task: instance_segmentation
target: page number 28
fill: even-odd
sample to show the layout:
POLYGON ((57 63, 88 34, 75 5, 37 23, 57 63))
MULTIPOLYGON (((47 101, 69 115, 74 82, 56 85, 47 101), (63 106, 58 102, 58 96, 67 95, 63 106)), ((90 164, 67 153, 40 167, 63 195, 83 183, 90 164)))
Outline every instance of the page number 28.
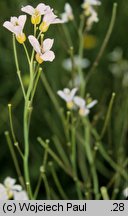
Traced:
POLYGON ((124 203, 113 203, 113 209, 110 211, 124 211, 124 203))

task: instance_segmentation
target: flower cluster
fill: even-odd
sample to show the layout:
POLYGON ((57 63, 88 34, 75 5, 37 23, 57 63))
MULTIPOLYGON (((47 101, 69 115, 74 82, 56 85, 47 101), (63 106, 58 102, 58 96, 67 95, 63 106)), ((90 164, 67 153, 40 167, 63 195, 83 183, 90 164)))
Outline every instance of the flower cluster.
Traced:
POLYGON ((67 88, 63 89, 65 90, 60 90, 56 93, 65 101, 66 101, 67 107, 69 109, 73 109, 78 108, 79 110, 79 115, 81 116, 85 116, 89 114, 90 113, 90 109, 95 105, 97 104, 97 100, 94 100, 88 103, 87 102, 87 101, 82 98, 78 96, 75 96, 78 89, 76 88, 74 88, 71 90, 67 88))
MULTIPOLYGON (((26 13, 31 16, 31 22, 34 26, 35 32, 38 28, 39 32, 39 34, 37 38, 36 39, 36 34, 28 36, 29 41, 36 52, 36 59, 39 64, 40 64, 44 61, 53 61, 55 57, 54 53, 50 50, 52 47, 54 41, 52 40, 54 39, 47 39, 43 41, 43 33, 47 32, 48 29, 51 24, 54 24, 63 23, 63 21, 57 17, 54 13, 52 7, 51 9, 50 6, 41 3, 35 8, 31 7, 33 6, 28 5, 24 7, 21 8, 21 11, 26 13), (41 46, 38 41, 40 37, 41 35, 41 46)), ((24 44, 24 43, 26 40, 26 36, 24 32, 24 28, 27 18, 27 16, 26 15, 22 15, 17 18, 18 17, 11 17, 10 21, 8 21, 4 22, 3 26, 13 33, 20 44, 24 44)))
POLYGON ((0 200, 8 200, 12 199, 17 200, 28 200, 28 198, 27 193, 23 190, 22 189, 21 185, 14 184, 16 183, 16 180, 10 177, 7 177, 4 181, 4 183, 2 184, 0 184, 0 200))
POLYGON ((64 7, 64 13, 61 14, 61 17, 64 23, 68 23, 66 22, 70 21, 74 20, 74 16, 73 13, 72 8, 69 3, 66 3, 64 7))
POLYGON ((94 22, 98 22, 99 21, 97 13, 94 8, 96 6, 100 6, 101 4, 102 3, 98 0, 84 0, 83 5, 82 3, 82 7, 84 11, 85 16, 87 16, 87 30, 90 30, 94 22))

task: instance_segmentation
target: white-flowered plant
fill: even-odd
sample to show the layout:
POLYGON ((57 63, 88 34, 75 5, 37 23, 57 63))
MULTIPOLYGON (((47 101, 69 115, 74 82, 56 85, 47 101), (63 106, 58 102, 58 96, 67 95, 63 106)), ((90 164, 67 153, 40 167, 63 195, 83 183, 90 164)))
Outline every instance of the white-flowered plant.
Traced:
POLYGON ((57 91, 57 94, 66 102, 68 110, 69 109, 73 109, 74 105, 74 101, 73 103, 74 97, 78 89, 76 88, 74 88, 71 90, 67 88, 65 88, 62 90, 57 91))
POLYGON ((22 15, 17 18, 18 17, 11 17, 10 21, 8 21, 4 22, 3 26, 13 33, 14 33, 18 42, 22 44, 23 43, 25 42, 26 38, 25 34, 23 32, 24 26, 26 22, 26 17, 27 19, 26 15, 22 15))
POLYGON ((71 5, 68 3, 66 3, 64 9, 64 13, 61 14, 62 21, 65 23, 69 22, 67 21, 72 21, 74 18, 73 11, 71 5))
POLYGON ((14 198, 12 199, 17 200, 28 200, 28 197, 26 192, 22 190, 22 189, 21 185, 14 184, 16 183, 16 180, 10 177, 7 177, 4 181, 4 183, 2 184, 0 184, 0 200, 6 200, 14 198))
POLYGON ((76 96, 74 97, 74 101, 75 105, 79 108, 79 113, 81 116, 85 116, 89 114, 90 113, 90 109, 97 104, 97 100, 94 100, 88 104, 86 102, 84 99, 78 96, 76 96))
POLYGON ((95 6, 100 6, 101 4, 102 3, 98 0, 84 0, 83 4, 82 5, 83 10, 84 9, 86 17, 87 15, 88 17, 91 13, 92 8, 95 6))
POLYGON ((94 7, 96 6, 100 6, 101 4, 102 3, 98 0, 84 0, 84 4, 83 2, 82 7, 84 11, 85 16, 87 16, 87 30, 90 30, 94 22, 98 22, 99 21, 98 17, 97 12, 96 12, 94 7))
POLYGON ((21 12, 22 11, 30 15, 31 15, 31 20, 32 24, 35 24, 36 25, 40 23, 41 21, 41 16, 47 13, 50 9, 50 7, 42 3, 41 3, 39 4, 38 4, 36 8, 32 7, 31 5, 27 5, 27 6, 21 8, 21 12))
POLYGON ((87 21, 86 26, 87 24, 87 30, 90 30, 93 24, 93 23, 97 23, 99 20, 97 13, 94 9, 92 9, 91 14, 88 18, 87 21))
POLYGON ((69 109, 73 109, 78 107, 79 109, 79 113, 81 116, 85 116, 89 114, 90 113, 90 109, 97 104, 98 101, 96 100, 94 100, 90 102, 87 104, 85 100, 82 98, 78 96, 75 96, 77 91, 79 90, 76 88, 74 88, 71 90, 67 88, 66 87, 63 91, 59 90, 58 92, 57 90, 57 94, 65 101, 66 101, 67 107, 69 109))
POLYGON ((48 29, 51 24, 57 24, 62 23, 64 22, 60 19, 54 14, 52 9, 48 10, 46 14, 45 14, 43 18, 42 23, 41 23, 39 28, 41 32, 45 33, 48 29))
MULTIPOLYGON (((79 67, 83 69, 88 68, 90 64, 90 61, 86 58, 81 58, 77 55, 76 54, 73 58, 74 65, 77 70, 79 67)), ((68 58, 64 60, 62 64, 65 69, 69 71, 73 70, 72 69, 72 63, 71 58, 68 58)))
MULTIPOLYGON (((24 99, 24 111, 23 124, 24 146, 24 152, 21 150, 17 140, 16 139, 15 132, 12 132, 12 126, 10 131, 13 133, 13 143, 17 144, 16 146, 23 161, 24 177, 20 178, 20 183, 26 185, 25 191, 29 187, 27 194, 24 190, 23 191, 21 186, 15 184, 16 180, 9 177, 5 179, 4 184, 0 184, 0 199, 10 199, 19 200, 17 199, 23 200, 36 198, 31 186, 29 170, 29 128, 30 124, 27 123, 30 121, 30 113, 32 109, 33 100, 36 90, 37 86, 42 70, 42 68, 38 65, 46 61, 52 62, 54 60, 55 56, 54 52, 51 49, 54 43, 54 39, 46 38, 44 32, 46 32, 51 24, 63 23, 64 22, 54 14, 53 9, 49 6, 41 3, 35 8, 29 5, 22 7, 22 11, 30 15, 31 15, 31 21, 33 29, 32 34, 26 37, 23 31, 26 21, 27 15, 22 15, 18 17, 11 17, 10 22, 8 21, 4 22, 3 26, 13 33, 13 47, 16 67, 17 73, 20 83, 24 99), (29 70, 28 79, 27 87, 23 81, 23 76, 21 72, 21 66, 19 60, 15 37, 19 43, 23 45, 24 50, 28 65, 29 70), (30 54, 25 42, 27 38, 33 48, 30 54), (34 56, 36 52, 36 62, 34 60, 34 56)), ((20 176, 22 175, 18 161, 17 156, 14 157, 17 162, 18 170, 18 176, 21 172, 20 176)), ((9 104, 9 115, 11 111, 11 104, 9 104)), ((13 125, 11 117, 10 119, 10 124, 13 125)), ((5 136, 10 136, 7 132, 5 136)))
POLYGON ((31 44, 36 52, 36 59, 39 64, 40 64, 44 61, 48 61, 52 62, 54 60, 55 56, 54 52, 52 51, 51 50, 51 49, 53 45, 54 40, 52 39, 46 39, 42 42, 41 46, 38 41, 34 36, 30 35, 28 38, 31 44))

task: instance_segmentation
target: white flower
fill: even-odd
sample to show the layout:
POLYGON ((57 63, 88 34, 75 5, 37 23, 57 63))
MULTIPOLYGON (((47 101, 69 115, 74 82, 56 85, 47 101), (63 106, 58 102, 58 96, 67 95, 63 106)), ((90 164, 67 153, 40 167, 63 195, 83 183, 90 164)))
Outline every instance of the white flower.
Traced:
POLYGON ((22 188, 20 185, 16 185, 15 182, 16 184, 16 180, 10 177, 8 177, 4 180, 4 184, 0 184, 0 198, 1 200, 5 200, 13 198, 15 192, 21 192, 22 188))
POLYGON ((74 18, 73 12, 71 7, 69 3, 66 3, 64 9, 65 10, 64 13, 61 14, 61 17, 64 23, 69 22, 67 21, 72 21, 74 18))
POLYGON ((22 190, 22 187, 19 185, 14 184, 16 183, 16 180, 10 177, 7 177, 4 181, 4 185, 7 191, 8 197, 11 198, 14 194, 15 191, 19 191, 18 192, 22 190))
POLYGON ((22 190, 22 189, 21 185, 15 184, 16 182, 16 180, 10 177, 8 177, 4 180, 4 184, 0 184, 0 200, 7 200, 11 199, 18 200, 28 200, 28 197, 26 192, 22 190))
POLYGON ((98 22, 99 21, 98 16, 96 11, 92 9, 91 11, 91 15, 88 17, 86 25, 87 25, 87 30, 90 30, 94 22, 98 22))
POLYGON ((66 101, 68 110, 69 109, 72 109, 74 107, 74 103, 73 100, 76 93, 78 89, 76 88, 74 88, 71 90, 67 88, 66 87, 63 91, 59 90, 58 92, 57 90, 57 94, 65 101, 66 101))
POLYGON ((23 191, 19 192, 15 191, 14 194, 14 200, 28 200, 29 199, 27 194, 26 191, 23 191))
MULTIPOLYGON (((84 58, 80 58, 79 56, 75 55, 74 58, 74 62, 75 68, 77 68, 81 67, 83 69, 87 68, 90 64, 90 61, 88 59, 84 58)), ((64 60, 62 64, 65 69, 71 71, 72 69, 72 63, 71 58, 68 58, 64 60)))
POLYGON ((8 200, 8 195, 5 187, 3 186, 5 185, 0 184, 0 200, 8 200))
POLYGON ((84 0, 84 4, 83 2, 82 7, 84 10, 85 15, 87 16, 91 15, 91 13, 93 9, 94 6, 100 6, 101 4, 101 2, 97 0, 84 0))
POLYGON ((49 9, 50 11, 50 7, 42 3, 39 3, 41 4, 37 4, 39 5, 35 8, 29 5, 28 5, 24 7, 22 7, 21 11, 22 11, 30 15, 31 15, 31 20, 32 24, 39 24, 41 20, 41 15, 42 15, 46 14, 49 9))
POLYGON ((76 104, 79 108, 79 113, 81 116, 85 116, 89 114, 90 110, 93 106, 97 104, 97 100, 95 100, 88 104, 86 104, 86 101, 82 98, 78 96, 75 96, 74 99, 75 106, 76 104))
POLYGON ((22 44, 23 43, 25 42, 26 38, 25 34, 23 32, 24 26, 26 22, 26 15, 22 15, 17 18, 18 17, 11 17, 10 21, 8 21, 4 22, 3 26, 16 35, 16 38, 18 42, 22 44))
POLYGON ((50 10, 47 11, 47 12, 44 16, 41 24, 39 28, 41 32, 46 32, 51 24, 56 24, 63 23, 63 21, 61 19, 57 18, 58 17, 54 14, 52 9, 50 10))
POLYGON ((34 36, 30 35, 28 38, 31 44, 36 52, 36 59, 39 64, 40 64, 44 61, 48 61, 52 62, 54 60, 55 56, 54 52, 50 50, 52 48, 54 40, 52 39, 46 39, 42 42, 41 46, 38 41, 34 36))
POLYGON ((123 194, 125 198, 128 198, 128 187, 123 190, 123 194))

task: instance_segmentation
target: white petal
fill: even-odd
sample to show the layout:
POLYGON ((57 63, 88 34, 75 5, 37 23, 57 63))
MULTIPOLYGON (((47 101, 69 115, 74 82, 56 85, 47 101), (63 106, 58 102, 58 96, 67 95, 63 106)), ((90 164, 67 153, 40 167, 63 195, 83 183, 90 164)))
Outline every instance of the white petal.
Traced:
POLYGON ((18 18, 14 16, 15 17, 11 17, 10 20, 10 22, 14 25, 18 22, 18 18))
POLYGON ((54 39, 45 39, 43 43, 43 50, 44 52, 48 51, 52 48, 54 41, 54 39))
POLYGON ((86 106, 88 109, 89 109, 96 105, 98 102, 97 100, 94 100, 86 106))
POLYGON ((63 23, 65 22, 61 19, 57 18, 55 18, 52 22, 51 24, 56 24, 63 23))
POLYGON ((7 177, 4 181, 5 188, 6 187, 11 189, 14 185, 16 181, 17 180, 10 177, 7 177))
POLYGON ((31 36, 28 36, 29 41, 33 47, 36 52, 40 54, 41 54, 41 49, 40 45, 38 41, 34 36, 30 35, 31 36))
POLYGON ((74 98, 74 102, 78 107, 83 108, 85 107, 86 103, 84 99, 80 97, 76 96, 74 98))
POLYGON ((8 197, 6 189, 1 183, 0 185, 0 200, 8 200, 8 197))
POLYGON ((64 88, 63 92, 67 95, 70 95, 71 90, 68 88, 64 88))
POLYGON ((20 17, 19 15, 18 21, 19 19, 19 24, 22 28, 22 30, 23 30, 27 17, 26 15, 21 15, 20 17))
POLYGON ((39 5, 35 8, 40 12, 40 15, 44 15, 47 11, 48 10, 50 10, 50 7, 42 3, 38 4, 39 5))
POLYGON ((71 93, 70 93, 72 98, 72 100, 78 90, 77 88, 73 88, 71 91, 71 93))
POLYGON ((15 29, 12 23, 8 21, 4 22, 3 26, 13 33, 15 33, 15 29))
POLYGON ((54 52, 52 51, 49 51, 45 52, 42 56, 41 54, 41 58, 45 61, 49 61, 52 62, 54 60, 55 56, 54 52))
POLYGON ((14 187, 13 185, 11 189, 14 191, 21 191, 22 190, 22 186, 20 185, 14 185, 14 187))
POLYGON ((63 99, 67 102, 68 102, 67 98, 64 92, 60 90, 56 92, 58 93, 57 94, 63 99))
POLYGON ((49 12, 44 15, 43 19, 44 23, 45 21, 49 26, 52 22, 57 16, 50 10, 49 12))
POLYGON ((21 8, 21 12, 22 11, 30 15, 33 15, 35 11, 35 10, 32 6, 28 5, 26 6, 21 8))
POLYGON ((72 9, 69 3, 66 3, 65 6, 65 11, 69 14, 73 13, 72 12, 72 9))
POLYGON ((22 34, 22 30, 23 30, 21 26, 15 26, 14 29, 14 33, 17 35, 22 34))
POLYGON ((17 192, 15 190, 14 195, 14 200, 29 200, 27 193, 25 191, 17 192))
POLYGON ((68 17, 66 13, 62 13, 61 16, 61 18, 64 23, 68 22, 68 17))

